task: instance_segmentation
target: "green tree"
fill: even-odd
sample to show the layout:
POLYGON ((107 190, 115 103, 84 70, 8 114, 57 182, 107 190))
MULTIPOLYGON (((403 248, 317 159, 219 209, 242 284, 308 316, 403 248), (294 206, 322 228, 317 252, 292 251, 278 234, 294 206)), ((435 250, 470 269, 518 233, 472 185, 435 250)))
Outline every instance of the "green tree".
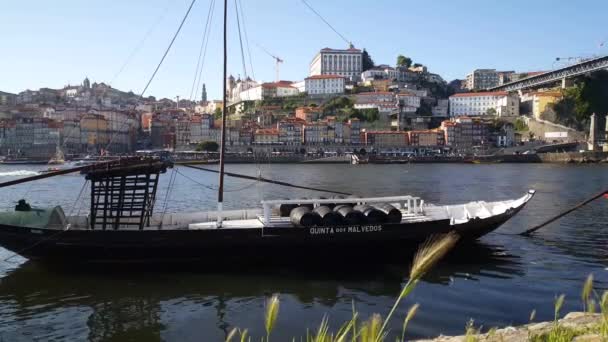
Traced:
POLYGON ((362 71, 365 71, 370 69, 374 67, 375 65, 373 60, 369 54, 366 50, 367 49, 363 49, 362 56, 362 71))
POLYGON ((412 64, 412 59, 403 55, 398 55, 396 64, 398 67, 402 67, 409 68, 412 64))
POLYGON ((520 132, 524 131, 528 131, 529 128, 528 127, 524 120, 518 118, 515 122, 514 127, 516 131, 520 132))
POLYGON ((219 149, 219 144, 214 141, 206 141, 199 143, 196 148, 196 151, 215 152, 219 149))
POLYGON ((218 108, 215 109, 214 116, 215 119, 221 119, 222 115, 222 109, 218 107, 218 108))
POLYGON ((497 113, 496 109, 494 108, 489 108, 486 112, 487 115, 491 116, 495 116, 497 113))

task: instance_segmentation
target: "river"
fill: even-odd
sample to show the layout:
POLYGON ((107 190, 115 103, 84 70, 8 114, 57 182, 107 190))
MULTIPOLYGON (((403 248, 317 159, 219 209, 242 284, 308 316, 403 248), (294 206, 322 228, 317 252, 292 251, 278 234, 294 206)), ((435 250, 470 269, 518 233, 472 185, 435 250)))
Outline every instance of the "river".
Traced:
MULTIPOLYGON (((445 204, 476 200, 495 200, 519 197, 529 189, 537 189, 537 196, 517 216, 473 246, 457 250, 432 270, 400 307, 390 329, 396 334, 409 306, 420 302, 420 308, 409 326, 407 336, 413 338, 450 334, 462 334, 469 318, 483 328, 527 323, 532 310, 536 310, 536 320, 553 319, 553 299, 560 294, 567 294, 563 312, 582 309, 580 297, 583 281, 592 272, 599 292, 608 287, 608 262, 607 258, 608 220, 607 200, 600 199, 543 229, 533 239, 515 235, 608 186, 608 165, 503 164, 483 165, 447 164, 372 165, 227 165, 227 170, 266 177, 284 181, 366 195, 416 194, 428 202, 445 204)), ((277 269, 251 268, 238 271, 172 270, 117 272, 110 269, 94 272, 48 270, 18 257, 0 262, 0 340, 13 341, 49 340, 136 341, 221 341, 232 327, 247 328, 257 341, 264 333, 264 302, 274 293, 280 294, 281 306, 273 341, 282 341, 301 336, 316 328, 325 315, 334 331, 351 316, 353 302, 361 317, 366 318, 375 313, 387 314, 407 277, 410 260, 391 260, 381 265, 370 265, 362 260, 327 260, 327 264, 314 269, 295 267, 277 269)), ((62 205, 66 213, 87 212, 87 187, 77 201, 84 182, 81 176, 67 175, 2 189, 0 210, 11 209, 19 198, 25 198, 34 206, 62 205)), ((215 207, 217 175, 180 167, 173 190, 165 197, 170 171, 161 180, 157 205, 167 212, 215 207)), ((254 207, 261 199, 319 195, 312 192, 227 178, 226 208, 254 207)), ((44 167, 0 166, 0 182, 31 174, 44 167)), ((0 248, 0 260, 12 255, 0 248)))

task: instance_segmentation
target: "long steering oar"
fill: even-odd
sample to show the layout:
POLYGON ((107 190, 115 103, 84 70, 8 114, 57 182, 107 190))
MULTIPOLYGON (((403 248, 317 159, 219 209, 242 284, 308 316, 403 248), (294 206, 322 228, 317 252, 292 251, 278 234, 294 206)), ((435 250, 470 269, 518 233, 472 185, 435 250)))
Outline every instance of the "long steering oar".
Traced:
MULTIPOLYGON (((272 184, 285 186, 290 187, 303 189, 324 192, 333 193, 343 195, 351 195, 353 194, 343 192, 325 189, 303 186, 293 184, 285 182, 277 181, 261 177, 257 177, 228 172, 224 172, 225 175, 231 177, 255 180, 272 184)), ((199 170, 216 173, 219 173, 219 171, 187 164, 180 164, 179 165, 199 170)))
POLYGON ((525 231, 519 234, 523 236, 529 236, 536 231, 549 224, 570 213, 601 197, 608 194, 608 189, 601 192, 586 200, 567 210, 548 220, 525 231))

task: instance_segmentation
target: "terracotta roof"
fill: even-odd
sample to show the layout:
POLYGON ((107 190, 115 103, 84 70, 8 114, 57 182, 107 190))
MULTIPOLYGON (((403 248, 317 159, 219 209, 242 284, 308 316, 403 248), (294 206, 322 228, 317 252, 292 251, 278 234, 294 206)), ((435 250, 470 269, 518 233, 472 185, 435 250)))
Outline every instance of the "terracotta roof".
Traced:
POLYGON ((508 92, 504 91, 497 91, 493 92, 480 92, 464 93, 460 93, 450 96, 451 97, 468 97, 487 96, 504 96, 508 95, 508 92))
POLYGON ((430 130, 416 130, 408 131, 408 133, 417 134, 434 133, 438 133, 442 132, 442 130, 434 129, 430 130))
POLYGON ((263 83, 261 86, 264 88, 279 88, 277 87, 286 88, 296 88, 292 86, 291 87, 291 82, 287 81, 278 81, 280 82, 267 83, 263 83))
POLYGON ((341 79, 345 78, 342 76, 330 74, 325 74, 327 75, 315 75, 305 78, 306 79, 336 79, 343 78, 341 79))

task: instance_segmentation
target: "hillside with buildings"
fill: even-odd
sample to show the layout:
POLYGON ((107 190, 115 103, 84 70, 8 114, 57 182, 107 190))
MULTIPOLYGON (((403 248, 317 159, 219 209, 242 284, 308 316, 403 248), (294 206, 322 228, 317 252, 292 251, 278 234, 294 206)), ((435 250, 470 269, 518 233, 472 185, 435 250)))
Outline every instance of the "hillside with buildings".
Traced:
MULTIPOLYGON (((440 75, 430 72, 427 67, 404 56, 398 56, 396 65, 374 64, 367 52, 350 45, 347 49, 322 48, 313 56, 307 76, 300 80, 279 80, 272 82, 229 76, 227 82, 228 129, 226 139, 229 150, 291 151, 346 150, 404 151, 422 153, 426 151, 464 153, 516 145, 523 140, 572 140, 575 135, 557 125, 537 132, 529 120, 555 122, 580 129, 586 126, 591 110, 606 110, 608 106, 602 100, 605 77, 586 79, 565 90, 551 88, 520 92, 488 91, 483 90, 531 76, 534 72, 520 73, 490 69, 475 69, 462 81, 445 82, 440 75)), ((198 101, 145 98, 113 88, 104 83, 91 83, 87 77, 80 85, 68 85, 60 89, 26 90, 17 94, 0 92, 0 154, 37 158, 48 158, 59 146, 67 154, 76 155, 110 153, 130 153, 138 149, 192 150, 201 143, 211 141, 219 143, 220 137, 219 119, 224 105, 221 100, 208 99, 205 84, 198 101)))

